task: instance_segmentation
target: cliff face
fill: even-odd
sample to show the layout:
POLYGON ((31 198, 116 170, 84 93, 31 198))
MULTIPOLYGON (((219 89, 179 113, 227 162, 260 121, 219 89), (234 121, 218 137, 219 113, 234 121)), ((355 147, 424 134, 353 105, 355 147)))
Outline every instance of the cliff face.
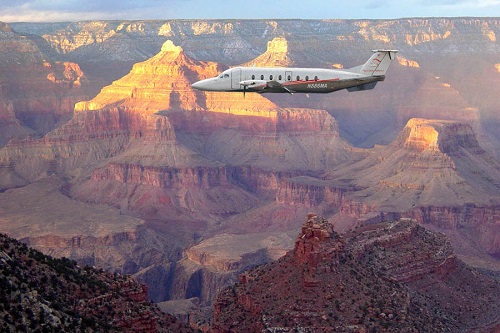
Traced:
POLYGON ((317 332, 346 331, 346 326, 355 331, 375 330, 398 331, 415 330, 422 331, 463 330, 494 325, 499 319, 496 315, 491 316, 500 305, 491 303, 489 292, 500 293, 498 283, 466 266, 457 260, 445 238, 430 232, 410 221, 388 222, 358 229, 342 237, 333 230, 332 225, 318 217, 310 215, 297 238, 294 249, 278 261, 253 269, 239 276, 239 283, 221 292, 215 302, 213 332, 242 332, 266 330, 313 330, 317 332), (481 284, 473 283, 479 279, 481 284))
MULTIPOLYGON (((11 165, 17 175, 29 181, 36 179, 43 173, 55 173, 62 174, 70 172, 76 168, 86 166, 104 158, 113 156, 123 151, 130 142, 139 139, 144 142, 161 142, 172 141, 176 138, 173 129, 167 118, 153 114, 167 105, 161 98, 165 95, 160 93, 167 86, 173 85, 167 74, 176 68, 175 63, 179 54, 178 50, 174 47, 167 43, 165 48, 157 57, 169 59, 163 67, 156 65, 160 61, 156 58, 151 60, 150 73, 136 74, 144 72, 139 64, 129 77, 117 83, 116 88, 112 87, 100 94, 92 101, 78 103, 76 107, 77 112, 70 122, 46 135, 42 140, 27 140, 13 143, 4 150, 2 159, 6 165, 11 165), (149 88, 141 83, 140 78, 144 79, 152 74, 155 70, 164 74, 154 75, 161 83, 152 82, 149 88), (32 159, 32 168, 26 169, 23 161, 28 155, 32 159), (133 101, 138 99, 144 102, 143 107, 138 110, 133 105, 133 101), (134 84, 144 88, 134 98, 134 84), (96 110, 99 106, 107 105, 107 108, 96 110), (139 81, 133 78, 139 74, 139 81), (49 164, 53 170, 46 170, 49 164), (150 97, 159 95, 156 100, 150 97)), ((175 76, 184 86, 188 85, 185 77, 175 76)), ((192 72, 188 67, 185 71, 192 72)))
POLYGON ((288 50, 288 41, 283 37, 278 37, 268 42, 267 46, 267 50, 262 54, 249 62, 242 64, 242 66, 253 67, 251 66, 260 67, 294 67, 295 63, 292 59, 289 58, 290 54, 288 50))

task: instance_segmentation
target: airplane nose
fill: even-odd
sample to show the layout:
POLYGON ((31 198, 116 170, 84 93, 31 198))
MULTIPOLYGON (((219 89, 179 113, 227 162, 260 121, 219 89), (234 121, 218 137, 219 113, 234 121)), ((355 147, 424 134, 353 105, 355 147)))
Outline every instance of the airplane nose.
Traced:
POLYGON ((198 81, 194 83, 191 85, 192 88, 197 89, 199 90, 201 85, 200 82, 201 81, 198 81))
POLYGON ((205 90, 206 88, 206 80, 200 80, 202 81, 198 81, 192 84, 191 87, 198 90, 205 90))
POLYGON ((194 89, 205 91, 210 91, 217 90, 217 78, 209 78, 207 79, 201 80, 196 82, 191 85, 194 89))

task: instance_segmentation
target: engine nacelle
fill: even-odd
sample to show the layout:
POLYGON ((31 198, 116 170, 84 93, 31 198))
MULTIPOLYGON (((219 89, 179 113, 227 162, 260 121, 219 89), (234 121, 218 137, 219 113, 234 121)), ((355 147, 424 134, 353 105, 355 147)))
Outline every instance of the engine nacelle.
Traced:
POLYGON ((264 90, 267 86, 267 81, 263 80, 245 80, 240 82, 239 83, 239 84, 249 89, 254 90, 264 90))

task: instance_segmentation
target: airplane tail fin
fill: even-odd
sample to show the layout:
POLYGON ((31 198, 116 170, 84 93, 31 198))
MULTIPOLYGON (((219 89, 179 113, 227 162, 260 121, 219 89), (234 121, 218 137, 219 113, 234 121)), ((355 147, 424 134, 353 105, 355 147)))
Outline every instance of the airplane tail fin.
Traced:
POLYGON ((367 62, 363 65, 352 68, 351 71, 355 71, 362 74, 374 76, 381 76, 385 75, 390 64, 392 60, 394 60, 398 50, 373 50, 374 53, 367 62))

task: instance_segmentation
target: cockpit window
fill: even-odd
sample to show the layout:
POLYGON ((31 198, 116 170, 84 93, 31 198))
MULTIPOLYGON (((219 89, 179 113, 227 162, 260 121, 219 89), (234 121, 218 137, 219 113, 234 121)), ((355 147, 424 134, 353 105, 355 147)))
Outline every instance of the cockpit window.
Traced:
POLYGON ((225 73, 227 74, 224 74, 224 78, 229 78, 229 74, 225 73))

